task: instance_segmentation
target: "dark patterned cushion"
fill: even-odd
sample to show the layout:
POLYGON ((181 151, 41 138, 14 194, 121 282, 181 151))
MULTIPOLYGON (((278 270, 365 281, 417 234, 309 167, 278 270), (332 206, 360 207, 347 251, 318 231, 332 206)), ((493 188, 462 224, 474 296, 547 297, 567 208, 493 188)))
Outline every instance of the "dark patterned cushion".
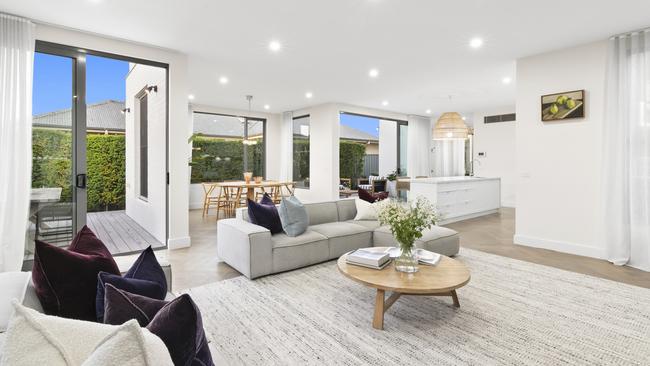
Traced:
POLYGON ((122 278, 122 276, 103 272, 99 273, 96 289, 96 317, 97 321, 102 322, 104 313, 104 296, 105 284, 109 283, 122 290, 160 300, 165 298, 167 291, 167 284, 164 272, 150 246, 142 252, 130 269, 122 278))
POLYGON ((281 222, 277 208, 270 197, 265 193, 259 204, 249 199, 247 202, 249 219, 251 223, 264 227, 270 230, 273 235, 283 231, 281 222))
POLYGON ((108 324, 119 325, 131 319, 136 319, 139 323, 161 339, 165 344, 175 365, 214 365, 203 327, 201 313, 196 305, 188 294, 184 294, 169 302, 152 299, 115 288, 113 285, 106 284, 105 300, 106 308, 104 322, 108 324))
POLYGON ((120 275, 119 269, 108 249, 104 245, 87 226, 84 226, 72 241, 67 249, 62 248, 37 240, 35 244, 34 264, 32 271, 32 277, 37 295, 46 314, 69 318, 93 321, 96 319, 96 295, 98 274, 103 271, 107 273, 120 275))

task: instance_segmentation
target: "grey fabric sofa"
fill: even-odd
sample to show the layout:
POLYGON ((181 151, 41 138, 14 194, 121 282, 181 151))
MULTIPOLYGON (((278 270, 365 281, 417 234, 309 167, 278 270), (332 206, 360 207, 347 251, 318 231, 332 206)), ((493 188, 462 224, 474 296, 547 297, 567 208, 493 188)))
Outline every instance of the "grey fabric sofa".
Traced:
MULTIPOLYGON (((335 201, 305 204, 309 217, 309 226, 306 232, 296 237, 290 237, 283 233, 272 235, 269 230, 249 222, 247 208, 238 208, 235 218, 219 220, 217 231, 217 249, 218 257, 250 279, 299 268, 334 259, 349 251, 363 247, 380 246, 398 246, 388 227, 383 227, 375 220, 355 221, 356 207, 353 198, 335 201)), ((436 226, 423 232, 423 237, 416 241, 416 247, 425 249, 449 256, 457 255, 459 248, 459 237, 456 231, 446 228, 436 226)))

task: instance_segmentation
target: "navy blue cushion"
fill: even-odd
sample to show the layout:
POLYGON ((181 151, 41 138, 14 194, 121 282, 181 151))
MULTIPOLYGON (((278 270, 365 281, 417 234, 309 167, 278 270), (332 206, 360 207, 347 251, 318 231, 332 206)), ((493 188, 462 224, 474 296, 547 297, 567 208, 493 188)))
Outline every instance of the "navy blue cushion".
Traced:
POLYGON ((201 312, 188 294, 184 294, 169 302, 152 299, 127 292, 116 288, 107 283, 106 288, 106 312, 104 320, 106 324, 120 325, 131 319, 135 319, 163 341, 166 346, 175 365, 214 365, 203 326, 201 312))
POLYGON ((276 234, 283 231, 281 222, 277 208, 270 197, 265 193, 259 204, 249 199, 247 202, 249 219, 251 223, 264 227, 271 231, 272 234, 276 234))
POLYGON ((123 277, 119 275, 103 272, 98 273, 96 300, 96 313, 98 322, 103 322, 104 310, 105 285, 109 283, 118 288, 132 293, 149 297, 154 299, 163 300, 167 292, 167 284, 164 272, 156 258, 151 246, 150 246, 142 252, 128 272, 123 277))

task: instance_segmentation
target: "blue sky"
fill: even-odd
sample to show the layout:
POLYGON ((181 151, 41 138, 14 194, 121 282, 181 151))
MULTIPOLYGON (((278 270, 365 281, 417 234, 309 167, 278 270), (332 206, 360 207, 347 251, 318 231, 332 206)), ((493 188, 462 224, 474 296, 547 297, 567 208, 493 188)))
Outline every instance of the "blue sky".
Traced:
MULTIPOLYGON (((65 57, 36 53, 34 66, 33 111, 34 115, 71 108, 72 94, 72 60, 65 57)), ((86 85, 87 99, 88 105, 110 99, 121 101, 125 101, 125 79, 128 72, 128 62, 106 58, 88 55, 86 59, 87 75, 86 85)), ((378 119, 346 114, 341 114, 341 120, 342 124, 361 130, 377 137, 379 123, 378 119)))
POLYGON ((340 120, 341 124, 349 126, 363 131, 377 137, 379 136, 378 130, 379 124, 379 120, 375 118, 365 117, 346 114, 340 114, 340 120))
MULTIPOLYGON (((33 95, 33 114, 36 115, 53 111, 70 108, 72 99, 72 60, 65 57, 36 53, 34 66, 33 95)), ((88 55, 86 60, 87 74, 86 86, 87 90, 87 103, 91 104, 109 99, 124 101, 125 97, 124 81, 128 72, 128 62, 88 55)))

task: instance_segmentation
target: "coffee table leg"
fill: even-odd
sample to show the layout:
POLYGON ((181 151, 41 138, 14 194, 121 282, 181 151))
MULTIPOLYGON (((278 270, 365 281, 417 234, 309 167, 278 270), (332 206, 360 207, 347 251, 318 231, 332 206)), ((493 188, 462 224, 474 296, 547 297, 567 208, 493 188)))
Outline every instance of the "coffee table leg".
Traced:
POLYGON ((459 300, 457 295, 456 290, 452 290, 451 293, 451 298, 452 296, 454 306, 458 308, 460 305, 459 300))
POLYGON ((378 289, 376 295, 375 307, 373 321, 373 328, 383 330, 384 312, 385 291, 378 289))

